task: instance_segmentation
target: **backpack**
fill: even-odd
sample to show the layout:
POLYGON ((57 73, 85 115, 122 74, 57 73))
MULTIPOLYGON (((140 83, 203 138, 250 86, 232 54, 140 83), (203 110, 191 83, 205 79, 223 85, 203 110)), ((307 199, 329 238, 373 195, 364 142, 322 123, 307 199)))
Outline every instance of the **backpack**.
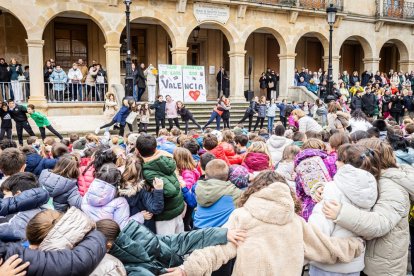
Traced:
POLYGON ((310 196, 311 195, 311 191, 313 187, 316 183, 322 182, 326 183, 332 181, 328 170, 322 158, 318 156, 312 156, 314 157, 307 158, 303 160, 297 165, 295 170, 297 174, 297 179, 302 186, 306 194, 310 196))

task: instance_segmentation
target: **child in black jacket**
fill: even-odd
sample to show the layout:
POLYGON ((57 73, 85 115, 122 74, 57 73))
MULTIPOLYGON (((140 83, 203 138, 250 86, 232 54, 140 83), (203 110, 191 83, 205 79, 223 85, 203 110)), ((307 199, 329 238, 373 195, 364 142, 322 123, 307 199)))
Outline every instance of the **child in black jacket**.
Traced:
POLYGON ((3 140, 4 138, 5 137, 10 140, 12 139, 12 120, 11 116, 8 111, 10 111, 6 102, 3 102, 1 106, 0 113, 1 120, 0 135, 0 140, 3 140))

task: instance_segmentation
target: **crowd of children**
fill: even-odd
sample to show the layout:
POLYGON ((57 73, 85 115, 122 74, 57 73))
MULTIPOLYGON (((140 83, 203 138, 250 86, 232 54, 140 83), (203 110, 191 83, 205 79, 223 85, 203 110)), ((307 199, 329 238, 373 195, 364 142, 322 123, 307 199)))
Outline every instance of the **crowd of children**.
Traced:
MULTIPOLYGON (((401 125, 389 118, 373 120, 357 109, 350 115, 333 101, 326 108, 327 125, 324 129, 314 116, 324 104, 318 103, 314 106, 280 103, 252 100, 244 119, 249 119, 249 130, 241 124, 221 131, 203 127, 203 132, 188 128, 188 121, 194 119, 183 103, 159 97, 153 105, 143 104, 137 107, 134 100, 124 99, 122 107, 118 110, 114 94, 108 94, 105 109, 106 133, 102 138, 91 133, 83 137, 73 134, 58 142, 49 137, 39 140, 35 137, 28 137, 26 146, 18 147, 14 141, 4 138, 0 143, 1 198, 0 206, 0 275, 117 275, 300 275, 305 266, 311 276, 328 275, 406 275, 410 237, 410 197, 414 196, 414 123, 408 116, 401 125), (157 137, 144 132, 123 134, 129 115, 148 117, 153 109, 159 130, 157 137), (264 117, 273 117, 278 108, 281 114, 281 122, 269 121, 269 125, 263 128, 264 117), (119 124, 121 136, 110 136, 108 127, 119 124), (177 128, 179 115, 186 121, 185 133, 177 128), (260 128, 258 133, 250 132, 253 116, 258 113, 255 129, 260 128), (164 128, 164 118, 169 120, 171 131, 164 128)), ((34 119, 40 128, 54 130, 46 118, 36 114, 34 106, 11 108, 34 119)), ((223 96, 214 110, 211 120, 220 122, 222 114, 230 109, 230 102, 223 96)), ((22 115, 10 113, 15 120, 22 115)))

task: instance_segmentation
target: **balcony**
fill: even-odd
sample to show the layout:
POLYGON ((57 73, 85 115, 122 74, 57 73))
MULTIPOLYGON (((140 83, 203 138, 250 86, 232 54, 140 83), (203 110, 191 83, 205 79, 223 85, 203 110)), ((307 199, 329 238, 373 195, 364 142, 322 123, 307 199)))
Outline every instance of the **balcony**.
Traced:
POLYGON ((407 2, 399 0, 377 0, 376 5, 377 3, 377 18, 381 18, 393 20, 414 20, 414 2, 407 2))
POLYGON ((299 8, 313 10, 325 10, 331 3, 335 5, 339 11, 343 11, 343 0, 229 0, 232 2, 238 2, 247 3, 266 6, 282 6, 299 8))

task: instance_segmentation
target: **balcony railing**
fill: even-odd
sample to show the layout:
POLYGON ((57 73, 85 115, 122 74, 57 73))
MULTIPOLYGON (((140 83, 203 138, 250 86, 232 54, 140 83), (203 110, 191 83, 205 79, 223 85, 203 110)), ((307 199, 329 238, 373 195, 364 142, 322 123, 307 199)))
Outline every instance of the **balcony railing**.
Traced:
POLYGON ((384 18, 395 19, 414 20, 414 3, 412 2, 407 2, 399 0, 377 0, 377 17, 384 18))
POLYGON ((331 5, 331 3, 335 5, 339 11, 343 11, 343 0, 232 0, 230 1, 239 2, 244 2, 248 3, 264 5, 273 6, 282 6, 295 7, 307 9, 320 10, 325 10, 330 3, 331 5))

